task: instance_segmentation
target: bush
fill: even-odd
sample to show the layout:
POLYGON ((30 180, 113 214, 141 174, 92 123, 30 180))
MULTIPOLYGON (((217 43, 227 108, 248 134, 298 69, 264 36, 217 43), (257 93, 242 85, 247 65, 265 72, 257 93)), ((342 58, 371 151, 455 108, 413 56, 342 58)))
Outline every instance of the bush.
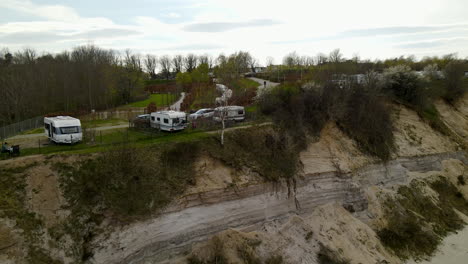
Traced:
POLYGON ((220 147, 218 141, 214 138, 208 139, 206 146, 209 153, 216 158, 235 168, 240 170, 245 166, 250 168, 269 181, 278 181, 281 179, 291 179, 295 176, 298 166, 298 151, 291 137, 278 130, 270 128, 254 128, 238 130, 225 134, 225 140, 224 147, 220 147))
POLYGON ((389 200, 386 205, 390 210, 386 216, 388 223, 387 227, 378 231, 378 235, 384 245, 388 247, 394 251, 396 255, 403 259, 410 257, 419 258, 431 255, 435 251, 443 236, 460 229, 464 226, 464 222, 453 209, 454 208, 464 213, 468 213, 468 203, 461 197, 456 197, 458 192, 455 186, 449 182, 446 178, 441 177, 428 185, 438 193, 439 201, 435 201, 428 197, 424 189, 428 186, 425 182, 419 181, 415 181, 411 182, 410 186, 404 186, 399 188, 398 193, 400 197, 394 200, 389 200))
POLYGON ((414 72, 408 66, 404 65, 400 65, 392 67, 385 70, 384 75, 384 81, 383 90, 390 94, 394 96, 405 103, 421 108, 424 108, 428 101, 428 96, 427 91, 428 90, 424 89, 425 84, 423 80, 414 72))
POLYGON ((348 261, 340 259, 335 253, 334 253, 329 249, 323 245, 321 243, 320 248, 320 250, 317 255, 318 263, 323 264, 346 264, 350 262, 348 261))
POLYGON ((350 90, 345 103, 342 113, 338 113, 338 124, 346 134, 357 142, 361 149, 370 154, 378 157, 384 160, 388 160, 395 147, 394 143, 393 126, 389 109, 382 98, 371 92, 364 90, 364 88, 356 86, 350 90))
POLYGON ((194 143, 180 143, 163 147, 138 149, 125 147, 104 153, 93 159, 88 159, 75 167, 62 169, 65 196, 72 207, 81 207, 87 211, 91 211, 98 206, 109 211, 122 220, 127 218, 144 216, 157 211, 165 206, 189 184, 194 182, 193 162, 197 154, 198 146, 194 143))
POLYGON ((457 99, 463 96, 463 95, 468 89, 468 82, 464 76, 464 72, 467 68, 466 64, 465 64, 460 61, 453 61, 449 63, 444 69, 445 81, 445 92, 443 98, 450 103, 452 103, 457 99))
POLYGON ((335 121, 342 130, 358 143, 365 152, 385 160, 389 159, 394 147, 393 127, 390 112, 383 99, 377 95, 375 91, 356 85, 348 89, 342 89, 334 83, 330 83, 321 88, 314 88, 303 90, 294 85, 290 84, 279 86, 263 96, 260 100, 260 109, 264 114, 271 115, 276 125, 294 138, 297 145, 305 147, 307 135, 318 136, 327 121, 335 121))

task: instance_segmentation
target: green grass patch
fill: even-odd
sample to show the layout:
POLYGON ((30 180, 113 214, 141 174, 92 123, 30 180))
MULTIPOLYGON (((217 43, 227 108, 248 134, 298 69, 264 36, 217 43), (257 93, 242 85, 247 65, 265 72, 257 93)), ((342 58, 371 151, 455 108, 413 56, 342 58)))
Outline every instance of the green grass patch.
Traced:
POLYGON ((131 103, 125 106, 128 107, 146 107, 152 102, 154 102, 158 108, 159 107, 168 106, 175 102, 180 97, 178 94, 166 93, 160 93, 156 94, 151 94, 148 99, 131 103))
POLYGON ((22 132, 20 135, 38 134, 43 133, 44 133, 44 129, 45 128, 41 127, 39 128, 38 128, 22 132))
POLYGON ((440 177, 436 181, 429 183, 422 181, 414 181, 408 186, 400 187, 398 191, 399 199, 387 201, 386 205, 389 209, 386 216, 388 220, 388 225, 377 233, 384 245, 392 250, 398 256, 402 259, 407 259, 411 256, 417 260, 433 254, 444 237, 448 234, 456 231, 462 228, 465 224, 461 218, 457 215, 453 209, 455 208, 464 213, 468 213, 468 202, 461 196, 457 195, 458 191, 454 185, 449 182, 446 178, 440 177), (434 201, 433 198, 427 195, 425 189, 429 187, 438 193, 438 201, 434 201))
POLYGON ((106 119, 86 120, 82 120, 81 123, 83 127, 92 127, 92 128, 96 127, 113 126, 125 124, 128 124, 128 120, 115 118, 110 118, 112 119, 106 119))

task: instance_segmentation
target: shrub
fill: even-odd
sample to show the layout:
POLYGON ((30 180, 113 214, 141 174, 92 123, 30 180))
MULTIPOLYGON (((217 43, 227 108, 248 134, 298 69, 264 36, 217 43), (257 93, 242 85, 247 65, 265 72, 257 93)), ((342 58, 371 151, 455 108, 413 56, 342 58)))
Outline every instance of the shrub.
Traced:
POLYGON ((424 88, 424 81, 420 78, 408 66, 404 65, 397 65, 399 66, 390 67, 384 71, 384 81, 383 90, 390 94, 394 96, 405 103, 418 107, 424 108, 427 103, 428 96, 427 92, 424 88))
POLYGON ((338 256, 329 249, 323 245, 321 243, 320 248, 320 249, 317 255, 318 263, 323 264, 345 264, 349 263, 348 261, 340 259, 338 256))
POLYGON ((445 92, 443 98, 449 102, 452 103, 457 99, 461 97, 468 89, 468 82, 464 76, 464 72, 467 68, 466 64, 465 64, 460 61, 453 61, 448 63, 444 69, 445 81, 445 92))
POLYGON ((382 99, 375 94, 364 90, 364 88, 357 86, 350 90, 345 103, 342 113, 338 113, 338 124, 346 134, 357 142, 361 149, 370 154, 385 160, 389 159, 394 148, 393 124, 391 119, 390 110, 382 99))
POLYGON ((61 169, 65 195, 71 206, 81 208, 90 211, 99 206, 109 211, 122 220, 131 217, 144 216, 157 211, 165 206, 189 184, 193 184, 193 164, 198 148, 197 143, 179 143, 157 148, 144 148, 140 149, 125 147, 101 154, 97 158, 85 160, 76 167, 61 169))
POLYGON ((456 208, 464 213, 468 213, 468 203, 461 197, 456 197, 457 189, 445 178, 441 177, 428 185, 438 193, 439 201, 435 202, 431 197, 428 197, 424 189, 427 188, 427 183, 420 181, 415 181, 411 182, 410 186, 404 186, 399 188, 398 193, 400 197, 394 200, 388 201, 386 205, 390 209, 386 216, 388 220, 388 225, 377 233, 384 245, 388 247, 394 251, 396 255, 403 259, 410 257, 419 258, 430 255, 435 251, 443 236, 460 229, 464 226, 464 222, 455 212, 452 208, 456 208))
POLYGON ((278 181, 281 179, 292 179, 296 173, 298 165, 298 151, 291 137, 277 129, 267 128, 254 128, 250 129, 244 129, 238 130, 225 134, 225 142, 224 147, 220 147, 217 139, 213 138, 208 139, 205 146, 209 153, 216 158, 237 169, 242 169, 243 166, 249 167, 267 180, 272 181, 278 181))
POLYGON ((147 114, 148 113, 156 112, 157 111, 157 107, 156 103, 152 102, 150 102, 147 107, 146 110, 147 114))
POLYGON ((313 88, 305 90, 300 89, 296 86, 289 84, 279 86, 263 96, 260 100, 260 108, 263 113, 271 115, 276 125, 293 137, 297 145, 305 147, 307 133, 317 137, 327 121, 335 121, 342 130, 358 143, 365 152, 385 160, 389 159, 394 146, 393 128, 389 109, 382 98, 378 96, 376 92, 371 89, 355 85, 348 89, 341 89, 335 83, 329 83, 322 88, 313 88))

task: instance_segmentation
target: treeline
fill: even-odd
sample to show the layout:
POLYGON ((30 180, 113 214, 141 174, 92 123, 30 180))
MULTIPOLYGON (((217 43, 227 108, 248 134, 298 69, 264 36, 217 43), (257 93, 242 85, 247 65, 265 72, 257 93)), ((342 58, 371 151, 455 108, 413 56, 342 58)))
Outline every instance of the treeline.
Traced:
POLYGON ((421 76, 406 65, 399 65, 386 68, 380 75, 373 71, 368 72, 361 83, 351 82, 343 85, 332 78, 323 83, 309 82, 287 82, 263 94, 259 99, 260 110, 264 114, 271 116, 277 126, 292 136, 298 146, 307 146, 306 141, 311 135, 317 137, 326 123, 330 121, 336 123, 341 130, 357 142, 363 151, 384 160, 390 159, 395 148, 391 112, 388 102, 392 101, 398 103, 403 104, 415 111, 435 129, 451 137, 451 131, 442 121, 434 105, 435 99, 442 98, 451 103, 460 98, 468 91, 468 79, 464 75, 465 62, 461 60, 452 60, 439 72, 434 64, 426 66, 421 76))
POLYGON ((104 109, 129 102, 135 97, 143 92, 145 75, 143 69, 141 57, 128 51, 121 55, 114 51, 102 49, 91 45, 78 47, 69 52, 64 52, 57 54, 46 54, 38 55, 34 50, 26 49, 13 54, 5 50, 0 53, 0 97, 3 101, 0 105, 0 126, 21 121, 28 118, 53 112, 72 113, 94 109, 104 109))
POLYGON ((291 81, 299 80, 304 81, 312 80, 318 82, 324 83, 337 74, 362 74, 371 71, 382 73, 386 69, 394 66, 405 65, 416 71, 424 71, 429 66, 441 71, 450 63, 455 61, 464 63, 464 70, 468 72, 468 59, 460 59, 454 54, 449 54, 441 56, 424 57, 418 61, 414 56, 403 56, 381 60, 376 60, 362 59, 357 55, 350 58, 345 58, 339 49, 335 49, 327 55, 327 54, 320 53, 315 56, 300 55, 295 52, 287 54, 283 59, 282 63, 275 64, 273 58, 268 58, 266 64, 266 70, 258 76, 278 82, 291 81))

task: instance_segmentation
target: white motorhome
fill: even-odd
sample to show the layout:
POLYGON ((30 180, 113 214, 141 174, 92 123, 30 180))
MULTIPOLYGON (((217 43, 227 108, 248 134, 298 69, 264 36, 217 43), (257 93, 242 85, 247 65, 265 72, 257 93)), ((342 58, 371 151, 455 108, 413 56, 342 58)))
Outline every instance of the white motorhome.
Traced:
POLYGON ((55 117, 44 117, 44 123, 45 133, 48 138, 52 141, 58 143, 64 143, 71 144, 76 143, 82 141, 82 134, 81 123, 79 119, 68 116, 57 116, 55 117))
POLYGON ((174 111, 161 111, 157 112, 150 113, 150 123, 151 127, 159 129, 163 131, 173 131, 184 130, 187 125, 187 120, 186 113, 182 112, 174 111))
POLYGON ((222 121, 222 118, 224 114, 225 120, 243 121, 245 118, 245 111, 243 106, 226 106, 224 107, 219 107, 215 108, 213 119, 213 120, 218 121, 222 121))

